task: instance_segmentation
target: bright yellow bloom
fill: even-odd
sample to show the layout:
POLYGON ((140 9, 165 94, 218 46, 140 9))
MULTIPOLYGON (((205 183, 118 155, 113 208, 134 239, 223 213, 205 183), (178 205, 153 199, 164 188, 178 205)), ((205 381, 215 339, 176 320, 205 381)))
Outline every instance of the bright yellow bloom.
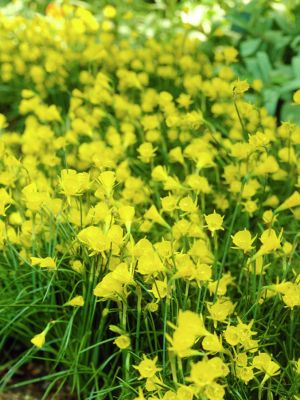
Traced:
POLYGON ((218 230, 224 230, 224 228, 222 227, 224 216, 222 216, 215 211, 211 214, 207 215, 205 215, 206 227, 213 233, 218 230))
POLYGON ((82 229, 77 236, 80 242, 84 244, 92 251, 91 255, 93 255, 97 253, 100 253, 109 249, 110 247, 110 242, 108 238, 99 227, 93 226, 92 226, 82 229))
POLYGON ((146 163, 150 163, 150 162, 153 158, 157 149, 153 148, 152 143, 147 142, 142 144, 138 147, 139 158, 142 162, 146 163))
POLYGON ((139 259, 137 267, 137 271, 141 274, 143 275, 147 275, 156 274, 165 270, 165 268, 162 262, 157 254, 153 250, 152 252, 146 253, 142 255, 139 259))
POLYGON ((205 336, 202 342, 202 346, 204 350, 215 353, 222 352, 224 349, 221 341, 216 334, 212 334, 214 335, 209 335, 205 336))
POLYGON ((187 381, 191 382, 198 388, 204 388, 208 385, 210 385, 218 378, 227 376, 229 370, 225 363, 219 357, 215 357, 209 360, 203 360, 196 363, 192 365, 190 376, 187 379, 187 381))
POLYGON ((234 311, 235 305, 229 300, 220 298, 212 305, 208 305, 208 310, 211 318, 215 321, 225 321, 228 316, 234 311))
POLYGON ((82 307, 84 304, 84 300, 83 296, 79 295, 77 296, 76 296, 64 304, 65 306, 82 307))
POLYGON ((248 384, 248 382, 254 378, 253 367, 247 366, 236 366, 236 376, 240 379, 245 383, 248 384))
POLYGON ((272 360, 269 354, 265 353, 260 353, 259 355, 254 357, 253 360, 253 367, 265 373, 265 378, 264 376, 263 382, 264 382, 271 377, 279 374, 280 366, 272 360))
POLYGON ((114 340, 114 344, 122 350, 123 350, 130 347, 130 343, 131 344, 129 336, 125 335, 120 335, 114 340))
POLYGON ((166 281, 157 280, 156 279, 152 285, 151 293, 152 292, 155 298, 159 300, 165 298, 168 294, 168 285, 166 281))
POLYGON ((295 104, 300 105, 300 89, 296 91, 293 95, 293 100, 295 104))
POLYGON ((170 226, 167 223, 159 213, 155 205, 152 205, 146 212, 144 215, 144 218, 148 219, 163 226, 168 227, 170 226))
POLYGON ((280 248, 281 245, 280 245, 282 233, 281 232, 279 236, 278 237, 273 229, 272 229, 266 229, 262 234, 259 240, 263 243, 262 244, 257 254, 257 255, 261 255, 268 254, 280 248))
POLYGON ((223 400, 225 393, 224 387, 216 382, 213 382, 211 383, 205 387, 205 395, 207 396, 208 400, 223 400))
POLYGON ((8 126, 6 118, 3 114, 0 113, 0 130, 1 130, 7 127, 8 126))
POLYGON ((256 238, 257 237, 252 238, 251 235, 251 234, 248 230, 244 229, 244 230, 239 231, 232 236, 231 235, 233 243, 238 247, 235 247, 235 248, 243 250, 245 254, 246 253, 249 252, 253 247, 252 245, 256 238))
POLYGON ((130 228, 134 218, 135 212, 135 208, 131 206, 120 206, 118 210, 120 218, 121 221, 125 224, 127 231, 130 231, 130 228))
POLYGON ((0 188, 0 216, 6 216, 6 211, 9 207, 13 201, 11 197, 4 188, 0 188))
POLYGON ((114 171, 105 171, 100 174, 98 178, 104 190, 106 195, 109 197, 112 193, 115 183, 116 179, 116 175, 114 171))
POLYGON ((297 191, 295 191, 292 195, 287 198, 278 208, 277 206, 276 212, 282 211, 287 209, 295 207, 300 206, 300 193, 297 191))
POLYGON ((40 349, 44 346, 46 339, 47 329, 42 332, 36 335, 31 339, 31 343, 35 346, 40 349))
POLYGON ((37 265, 41 267, 39 268, 45 268, 49 270, 53 270, 57 268, 56 263, 56 261, 51 257, 40 258, 36 257, 32 257, 30 258, 32 266, 36 266, 37 265))
POLYGON ((88 173, 78 173, 74 170, 70 169, 65 169, 61 171, 60 181, 61 192, 68 198, 72 196, 77 196, 88 190, 90 185, 90 178, 88 173))
POLYGON ((139 371, 140 375, 140 378, 150 378, 154 377, 157 372, 161 371, 161 368, 157 368, 156 365, 156 363, 158 359, 158 357, 156 357, 152 360, 143 355, 143 359, 138 366, 134 366, 135 369, 139 371))
POLYGON ((238 78, 233 84, 233 92, 237 95, 241 95, 248 90, 250 86, 249 86, 248 82, 244 80, 239 80, 238 78))
POLYGON ((103 14, 105 18, 109 18, 112 19, 116 17, 117 11, 115 7, 111 5, 106 5, 103 9, 103 14))
POLYGON ((240 333, 237 327, 235 326, 228 325, 224 333, 224 335, 226 342, 232 346, 236 346, 240 341, 240 333))
POLYGON ((292 309, 296 306, 300 306, 300 283, 295 283, 287 281, 288 282, 283 282, 278 284, 272 285, 269 288, 274 291, 283 295, 282 299, 286 305, 292 309))
POLYGON ((96 286, 94 289, 93 294, 97 297, 99 297, 105 299, 109 299, 116 300, 120 298, 124 291, 124 287, 123 287, 122 283, 114 278, 113 273, 108 273, 96 286))

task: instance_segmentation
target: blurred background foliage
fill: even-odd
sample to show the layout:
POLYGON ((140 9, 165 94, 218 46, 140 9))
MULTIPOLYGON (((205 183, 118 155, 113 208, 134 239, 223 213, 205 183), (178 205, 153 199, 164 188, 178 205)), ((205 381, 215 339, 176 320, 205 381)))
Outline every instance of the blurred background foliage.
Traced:
POLYGON ((231 45, 237 48, 239 52, 239 62, 234 66, 241 79, 246 79, 250 81, 259 80, 263 83, 260 95, 248 93, 248 100, 259 104, 263 103, 271 114, 277 116, 279 121, 285 120, 300 123, 300 107, 291 104, 292 93, 300 87, 300 0, 192 0, 188 1, 180 0, 91 0, 87 1, 75 0, 55 0, 51 2, 43 0, 0 0, 0 11, 9 14, 26 14, 45 13, 50 3, 60 5, 67 3, 77 6, 87 7, 101 19, 101 12, 104 6, 110 4, 115 6, 118 10, 120 31, 125 35, 133 30, 141 34, 152 36, 158 36, 162 40, 168 40, 168 33, 188 28, 189 33, 199 38, 205 48, 213 53, 218 46, 225 45, 231 45))

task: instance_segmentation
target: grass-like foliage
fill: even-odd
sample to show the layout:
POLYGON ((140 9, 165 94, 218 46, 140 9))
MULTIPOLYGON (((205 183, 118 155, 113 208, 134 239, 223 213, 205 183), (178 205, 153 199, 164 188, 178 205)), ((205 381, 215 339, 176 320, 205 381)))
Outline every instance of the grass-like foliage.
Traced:
MULTIPOLYGON (((192 35, 188 24, 144 34, 135 30, 135 16, 128 11, 107 6, 96 16, 81 6, 50 5, 45 15, 0 15, 0 330, 1 372, 0 391, 47 382, 42 399, 55 398, 63 388, 79 399, 192 400, 299 399, 300 348, 299 331, 300 279, 298 242, 300 213, 299 166, 300 127, 286 121, 278 121, 263 108, 247 99, 259 98, 262 82, 240 80, 233 69, 240 57, 233 46, 217 46, 213 51, 192 35), (15 379, 28 363, 43 366, 43 374, 15 379)), ((300 91, 294 93, 293 107, 300 107, 300 91)), ((222 38, 222 29, 211 33, 215 42, 222 38)))

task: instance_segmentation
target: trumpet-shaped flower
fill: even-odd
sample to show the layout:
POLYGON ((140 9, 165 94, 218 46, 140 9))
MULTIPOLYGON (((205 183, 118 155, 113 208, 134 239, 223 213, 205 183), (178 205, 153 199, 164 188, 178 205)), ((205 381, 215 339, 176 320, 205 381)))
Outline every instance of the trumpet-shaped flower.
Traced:
POLYGON ((88 173, 78 173, 72 169, 65 169, 61 171, 61 175, 59 181, 62 193, 69 199, 73 196, 77 196, 88 190, 90 185, 90 177, 88 173))
POLYGON ((50 270, 54 270, 57 268, 56 261, 51 257, 40 258, 38 257, 31 257, 31 265, 34 266, 39 266, 40 268, 44 268, 50 270))
POLYGON ((84 303, 84 299, 83 296, 79 295, 74 297, 70 300, 68 301, 63 305, 67 306, 78 307, 83 307, 84 303))
POLYGON ((86 245, 92 252, 91 255, 97 254, 107 250, 110 248, 110 241, 108 238, 99 227, 93 226, 92 226, 82 229, 77 236, 78 240, 82 243, 86 245))
POLYGON ((159 357, 155 357, 153 360, 143 355, 143 359, 139 364, 138 366, 134 366, 134 368, 138 371, 140 375, 140 379, 145 378, 153 378, 157 372, 161 371, 161 368, 158 368, 156 365, 158 358, 159 357))
POLYGON ((224 228, 222 227, 224 216, 222 216, 214 211, 212 214, 206 215, 205 214, 206 227, 214 234, 215 231, 220 230, 224 230, 224 228))
POLYGON ((252 238, 251 235, 251 234, 248 230, 244 229, 244 230, 239 231, 232 236, 232 240, 236 247, 235 248, 243 250, 245 254, 246 253, 249 252, 253 247, 252 245, 256 238, 257 237, 252 238))

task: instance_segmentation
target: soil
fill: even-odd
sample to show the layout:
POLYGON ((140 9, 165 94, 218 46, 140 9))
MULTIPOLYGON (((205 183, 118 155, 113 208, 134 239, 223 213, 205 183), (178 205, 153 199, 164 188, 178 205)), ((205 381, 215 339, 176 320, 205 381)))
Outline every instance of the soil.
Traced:
MULTIPOLYGON (((22 386, 18 388, 5 390, 0 393, 0 400, 40 400, 43 396, 47 389, 49 382, 43 381, 22 386)), ((10 382, 10 386, 15 385, 31 379, 33 377, 38 377, 47 374, 42 364, 40 365, 29 363, 25 366, 15 374, 10 382)), ((60 393, 55 395, 55 400, 76 400, 76 398, 70 394, 70 390, 67 386, 60 391, 60 393)), ((54 400, 53 393, 55 393, 55 389, 51 392, 47 398, 47 400, 54 400)))

